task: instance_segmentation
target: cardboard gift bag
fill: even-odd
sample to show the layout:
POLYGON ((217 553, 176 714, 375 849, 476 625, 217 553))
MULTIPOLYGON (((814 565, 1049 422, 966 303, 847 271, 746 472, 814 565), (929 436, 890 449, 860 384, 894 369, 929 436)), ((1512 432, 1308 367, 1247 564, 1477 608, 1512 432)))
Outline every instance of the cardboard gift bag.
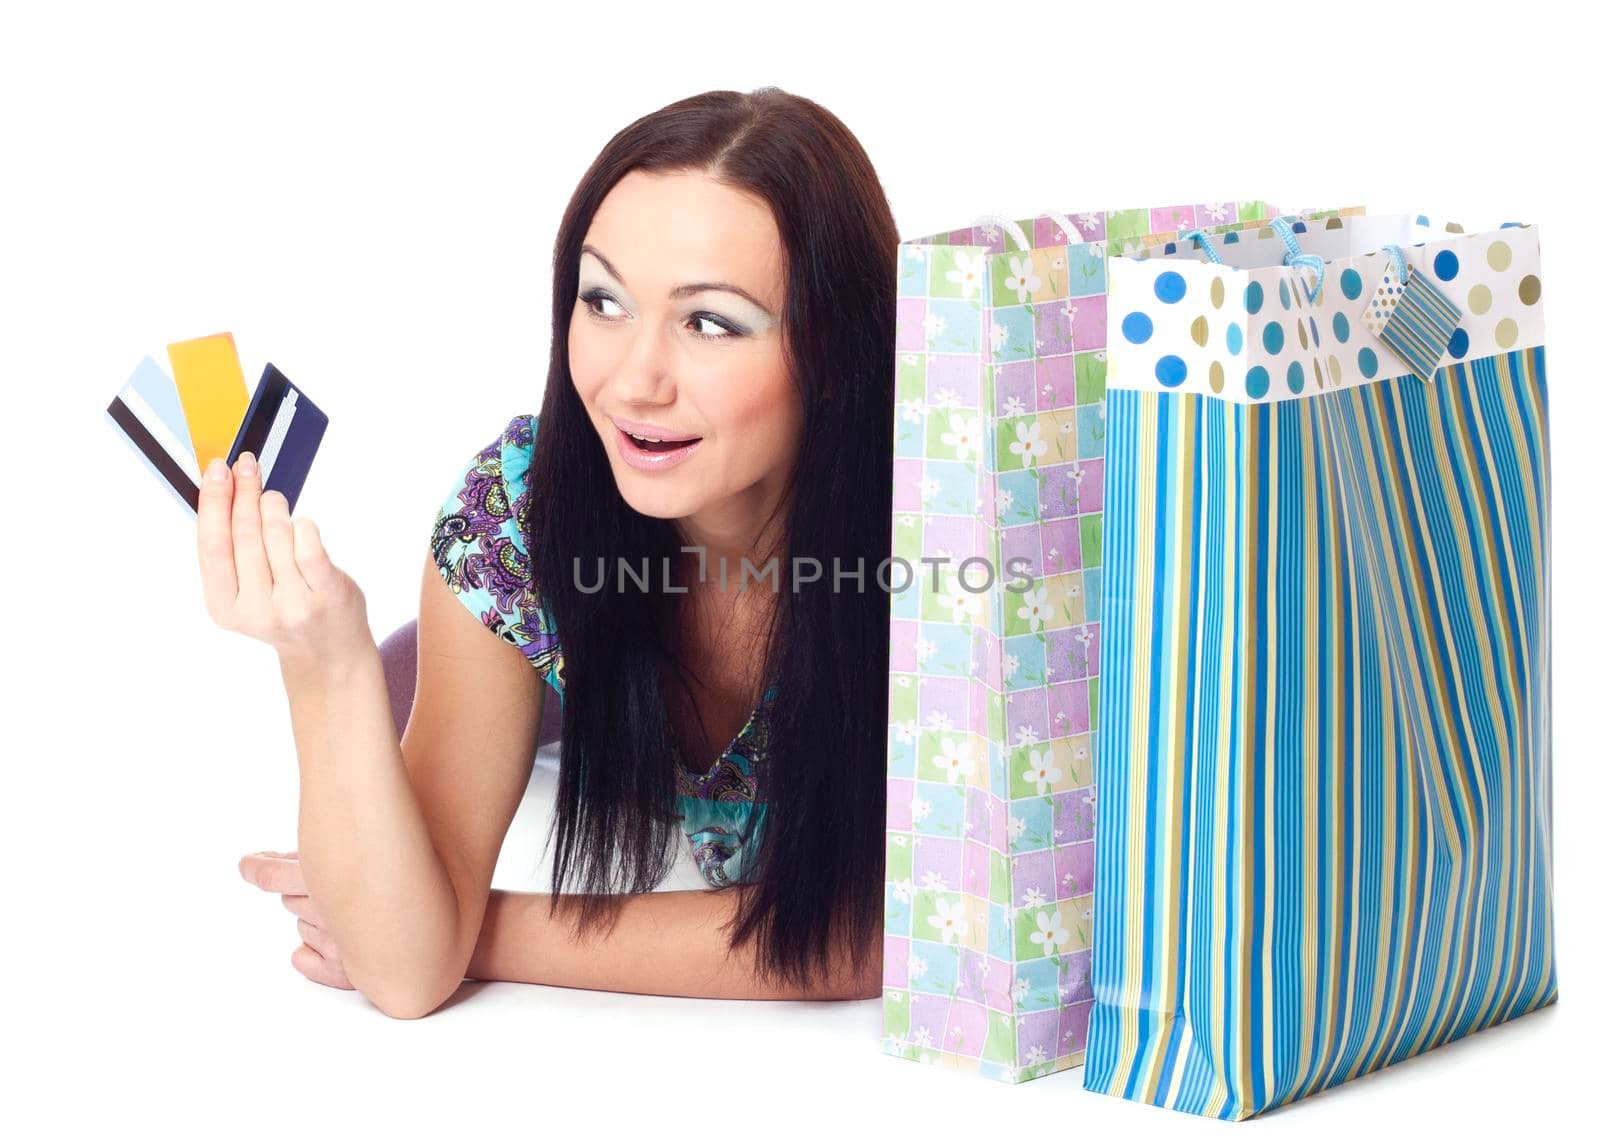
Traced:
POLYGON ((1017 1082, 1081 1063, 1091 1002, 1088 953, 1095 924, 1096 711, 1099 698, 1107 348, 1106 252, 1153 248, 1197 227, 1225 241, 1253 234, 1281 212, 1260 201, 1152 209, 1080 212, 993 223, 902 242, 899 257, 892 601, 883 1048, 891 1054, 1017 1082))
POLYGON ((1444 227, 1419 216, 1358 216, 1276 221, 1234 243, 1190 238, 1110 258, 1099 726, 1094 991, 1084 1084, 1090 1089, 1214 1117, 1244 1118, 1552 1002, 1557 995, 1551 922, 1549 472, 1542 278, 1536 226, 1444 227))

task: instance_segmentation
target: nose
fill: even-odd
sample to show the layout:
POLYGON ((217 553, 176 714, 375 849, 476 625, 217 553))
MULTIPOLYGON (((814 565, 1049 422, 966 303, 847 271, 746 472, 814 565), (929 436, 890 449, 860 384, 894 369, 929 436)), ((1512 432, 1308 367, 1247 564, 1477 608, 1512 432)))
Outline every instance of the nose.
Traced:
POLYGON ((615 398, 626 404, 641 406, 655 406, 670 402, 674 391, 672 349, 668 332, 659 321, 640 324, 615 362, 609 385, 615 398))

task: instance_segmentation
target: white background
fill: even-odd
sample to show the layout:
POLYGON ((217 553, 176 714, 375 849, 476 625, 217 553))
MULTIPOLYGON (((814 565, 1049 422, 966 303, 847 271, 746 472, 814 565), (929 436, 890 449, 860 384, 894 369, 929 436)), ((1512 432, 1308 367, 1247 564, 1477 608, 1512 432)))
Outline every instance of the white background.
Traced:
MULTIPOLYGON (((237 876, 241 853, 294 847, 297 765, 272 651, 208 624, 194 563, 193 522, 103 423, 102 410, 141 357, 176 339, 233 330, 251 383, 270 359, 330 413, 330 429, 300 505, 365 592, 377 638, 413 616, 431 521, 453 475, 515 413, 537 410, 549 356, 549 264, 557 222, 579 175, 610 136, 637 117, 698 90, 776 85, 817 100, 843 118, 872 156, 905 238, 966 224, 975 216, 1262 197, 1289 207, 1336 205, 1541 226, 1554 427, 1557 1006, 1273 1114, 1251 1127, 1295 1135, 1567 1133, 1594 1085, 1592 656, 1595 333, 1592 55, 1587 34, 1536 2, 1444 7, 1436 18, 1387 4, 1266 5, 871 5, 796 3, 480 6, 7 5, 0 19, 0 367, 10 544, 4 563, 6 954, 8 1084, 0 1114, 28 1119, 27 1134, 152 1126, 172 1135, 323 1135, 365 1124, 392 1136, 498 1130, 789 1135, 813 1129, 962 1136, 1184 1134, 1225 1126, 1083 1092, 1076 1070, 1014 1087, 881 1054, 877 1002, 804 1004, 671 999, 508 984, 475 987, 421 1021, 388 1020, 358 994, 321 988, 293 971, 294 916, 237 876)), ((540 888, 530 863, 544 824, 531 803, 502 862, 501 887, 540 888)))

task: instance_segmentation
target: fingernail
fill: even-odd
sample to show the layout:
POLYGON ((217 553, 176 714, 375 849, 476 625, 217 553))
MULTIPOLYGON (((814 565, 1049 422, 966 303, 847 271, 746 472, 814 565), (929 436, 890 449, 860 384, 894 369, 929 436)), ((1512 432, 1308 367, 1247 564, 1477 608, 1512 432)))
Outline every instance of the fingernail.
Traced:
POLYGON ((246 451, 241 453, 234 465, 234 469, 239 473, 246 476, 254 476, 256 472, 256 465, 253 457, 250 452, 246 451))
POLYGON ((227 476, 227 463, 222 457, 214 457, 206 472, 206 479, 213 482, 219 482, 227 476))

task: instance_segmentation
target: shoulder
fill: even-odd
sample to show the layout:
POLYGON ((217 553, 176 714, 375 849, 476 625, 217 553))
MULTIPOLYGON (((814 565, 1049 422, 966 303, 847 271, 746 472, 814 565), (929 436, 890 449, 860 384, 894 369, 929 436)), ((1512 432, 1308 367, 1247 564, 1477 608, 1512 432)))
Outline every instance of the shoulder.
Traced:
POLYGON ((538 425, 537 414, 516 415, 466 462, 452 482, 434 517, 431 540, 432 559, 451 590, 493 634, 516 645, 561 693, 558 646, 553 621, 531 579, 526 541, 520 522, 526 498, 531 492, 527 479, 538 425))

